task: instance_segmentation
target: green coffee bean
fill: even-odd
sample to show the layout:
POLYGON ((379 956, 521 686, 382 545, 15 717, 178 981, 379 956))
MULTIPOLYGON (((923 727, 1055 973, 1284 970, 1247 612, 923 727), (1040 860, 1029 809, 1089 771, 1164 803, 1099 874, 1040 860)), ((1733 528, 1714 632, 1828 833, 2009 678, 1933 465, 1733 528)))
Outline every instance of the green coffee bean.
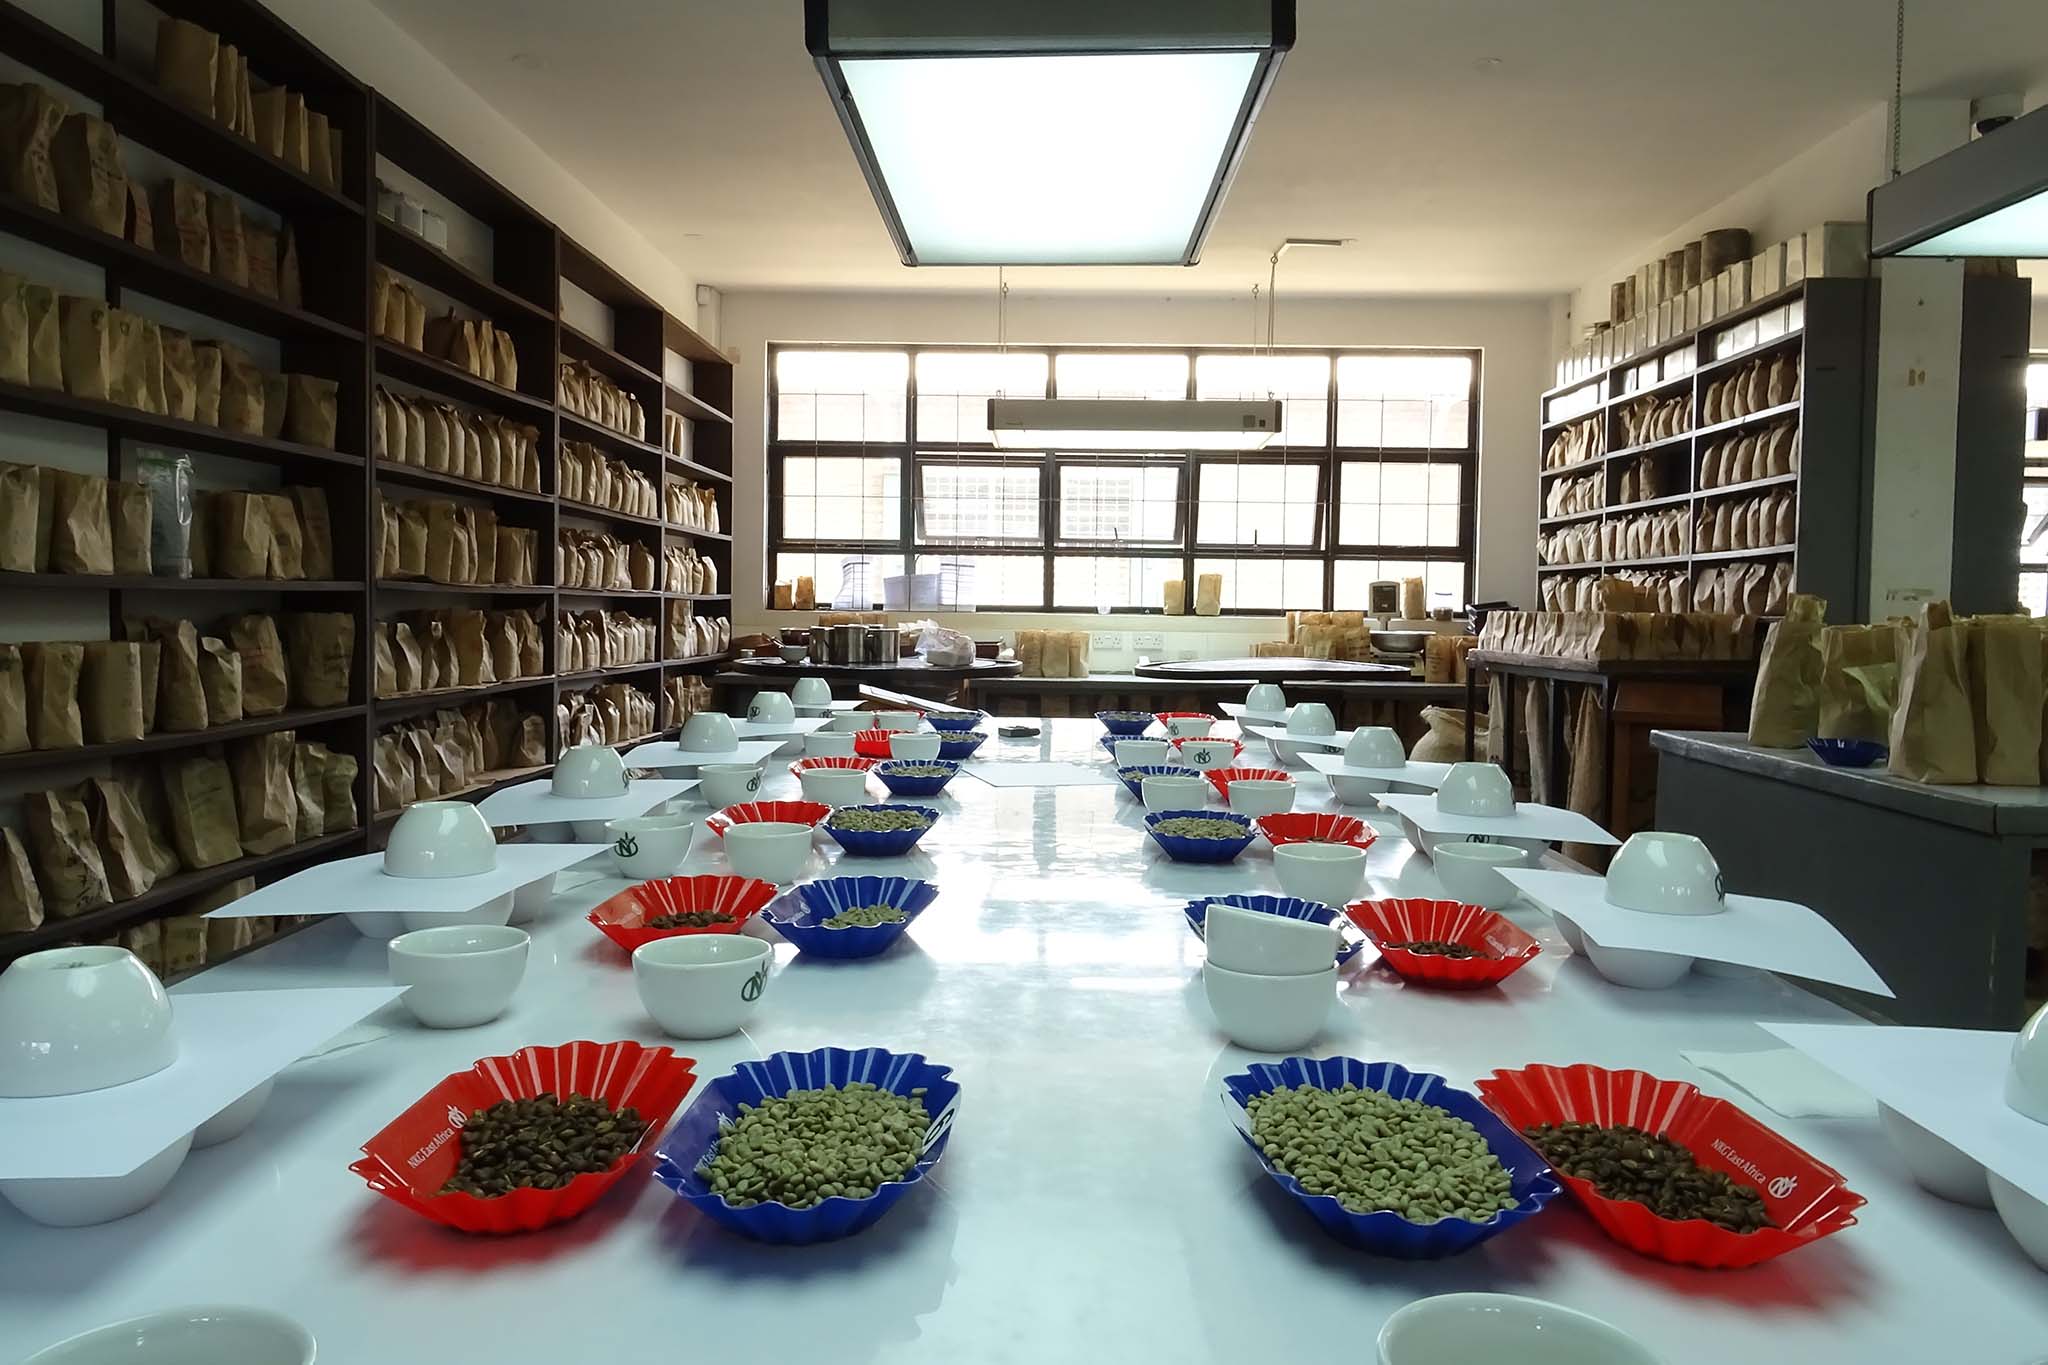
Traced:
POLYGON ((899 760, 890 762, 885 771, 888 776, 908 777, 939 777, 952 775, 954 767, 933 763, 899 760))
POLYGON ((1171 836, 1199 839, 1243 839, 1247 833, 1245 828, 1235 822, 1215 817, 1201 817, 1185 816, 1160 821, 1152 826, 1155 833, 1171 836))
POLYGON ((875 927, 880 925, 904 922, 907 917, 901 909, 883 904, 848 908, 823 921, 821 927, 834 930, 858 927, 875 927))
POLYGON ((805 1209, 832 1197, 867 1198, 878 1185, 903 1178, 916 1163, 930 1119, 922 1100, 922 1088, 907 1097, 884 1091, 866 1082, 802 1091, 739 1106, 740 1117, 725 1131, 709 1160, 697 1167, 699 1176, 736 1208, 769 1201, 805 1209))
POLYGON ((932 822, 930 817, 915 809, 896 807, 883 807, 872 810, 848 808, 836 811, 825 821, 828 827, 837 830, 859 832, 885 832, 926 829, 932 822))

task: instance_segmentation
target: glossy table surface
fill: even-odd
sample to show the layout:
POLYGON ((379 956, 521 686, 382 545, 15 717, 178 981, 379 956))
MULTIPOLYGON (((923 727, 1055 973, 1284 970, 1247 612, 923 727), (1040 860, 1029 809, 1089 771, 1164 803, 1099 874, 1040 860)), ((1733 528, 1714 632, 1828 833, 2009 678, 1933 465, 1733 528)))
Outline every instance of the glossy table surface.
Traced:
MULTIPOLYGON (((535 932, 528 975, 507 1016, 471 1031, 424 1031, 394 1006, 374 1018, 390 1035, 294 1066, 248 1134, 193 1156, 156 1206, 111 1226, 45 1230, 0 1206, 0 1355, 8 1359, 91 1325, 184 1302, 240 1302, 288 1312, 316 1333, 322 1362, 688 1360, 1066 1362, 1370 1361, 1380 1322, 1419 1295, 1487 1289, 1552 1298, 1614 1321, 1671 1362, 2023 1362, 2048 1353, 2048 1283, 1989 1214, 1942 1203, 1908 1183, 1872 1120, 1784 1121, 1678 1057, 1681 1047, 1753 1051, 1775 1045, 1754 1020, 1845 1020, 1843 1012, 1775 979, 1692 979, 1655 994, 1613 988, 1567 954, 1539 913, 1515 911, 1547 952, 1495 993, 1430 995, 1371 968, 1348 972, 1317 1054, 1393 1060, 1467 1084, 1497 1067, 1582 1061, 1638 1067, 1726 1095, 1839 1169, 1870 1201, 1859 1226, 1754 1271, 1708 1272, 1665 1266, 1613 1245, 1567 1200, 1459 1258, 1428 1264, 1375 1259, 1333 1242, 1263 1174, 1224 1120, 1218 1082, 1256 1058, 1225 1043, 1208 1014, 1181 902, 1204 891, 1278 889, 1261 845, 1222 869, 1170 864, 1148 846, 1137 807, 1118 786, 1005 791, 956 780, 919 855, 855 867, 930 876, 941 896, 884 958, 852 963, 797 961, 787 945, 748 1034, 679 1047, 706 1077, 772 1050, 871 1044, 921 1052, 954 1068, 964 1105, 943 1163, 874 1228, 845 1242, 787 1249, 735 1240, 637 1171, 577 1222, 500 1241, 450 1233, 369 1192, 347 1168, 361 1142, 440 1078, 482 1056, 581 1038, 662 1040, 638 1005, 626 959, 581 918, 623 883, 590 870, 568 873, 535 932)), ((385 949, 335 921, 196 977, 186 991, 383 982, 385 949)), ((1434 894, 1436 879, 1384 815, 1368 860, 1375 893, 1434 894)), ((1055 719, 1038 740, 989 740, 989 758, 1097 758, 1095 722, 1055 719)), ((807 876, 853 869, 821 838, 807 876)), ((1298 806, 1328 808, 1327 785, 1304 769, 1298 806)), ((701 834, 691 870, 723 870, 716 843, 701 834)), ((779 757, 762 796, 795 794, 779 757)))

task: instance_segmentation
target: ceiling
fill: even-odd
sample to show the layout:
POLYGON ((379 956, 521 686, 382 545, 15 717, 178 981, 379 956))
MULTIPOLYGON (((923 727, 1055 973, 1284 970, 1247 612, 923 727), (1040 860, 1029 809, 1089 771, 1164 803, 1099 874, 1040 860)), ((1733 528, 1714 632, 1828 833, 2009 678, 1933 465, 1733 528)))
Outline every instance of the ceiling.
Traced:
MULTIPOLYGON (((1636 244, 1655 239, 1891 96, 1894 4, 1881 0, 1298 0, 1298 35, 1198 267, 1015 271, 1013 281, 1031 289, 1237 291, 1264 277, 1271 248, 1288 235, 1356 238, 1349 250, 1289 255, 1287 289, 1319 293, 1554 293, 1572 288, 1636 244)), ((376 0, 388 14, 695 278, 726 288, 989 288, 990 270, 901 267, 803 44, 801 0, 376 0)), ((2048 4, 2027 0, 1911 0, 1906 93, 1962 95, 2037 85, 2048 72, 2048 4)))

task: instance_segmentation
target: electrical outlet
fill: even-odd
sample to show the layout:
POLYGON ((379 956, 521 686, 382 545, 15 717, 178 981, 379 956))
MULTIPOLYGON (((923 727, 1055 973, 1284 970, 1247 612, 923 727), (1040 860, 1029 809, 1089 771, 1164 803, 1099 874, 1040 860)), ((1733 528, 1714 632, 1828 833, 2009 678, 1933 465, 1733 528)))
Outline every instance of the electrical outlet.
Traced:
POLYGON ((1094 649, 1112 651, 1121 651, 1124 647, 1124 635, 1119 632, 1092 632, 1091 637, 1091 644, 1094 649))
POLYGON ((1164 647, 1164 633, 1148 632, 1134 633, 1133 640, 1133 647, 1140 651, 1162 651, 1164 647))

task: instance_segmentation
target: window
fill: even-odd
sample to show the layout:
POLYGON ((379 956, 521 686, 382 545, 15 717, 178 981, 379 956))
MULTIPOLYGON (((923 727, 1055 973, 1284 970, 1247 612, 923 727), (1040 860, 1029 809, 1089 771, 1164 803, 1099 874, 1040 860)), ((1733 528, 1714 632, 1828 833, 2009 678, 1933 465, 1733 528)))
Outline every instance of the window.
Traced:
POLYGON ((1422 576, 1432 605, 1462 605, 1470 592, 1476 479, 1479 357, 1475 351, 1093 347, 1018 349, 865 345, 776 347, 771 351, 768 532, 775 580, 811 576, 818 603, 863 610, 885 601, 885 580, 914 572, 918 597, 983 608, 1074 611, 1161 610, 1165 582, 1182 580, 1191 606, 1198 574, 1222 574, 1225 611, 1271 613, 1289 609, 1363 609, 1372 580, 1422 576), (987 428, 987 399, 995 397, 1272 398, 1282 402, 1283 429, 1268 447, 1241 455, 1204 452, 996 451, 987 428))
POLYGON ((2019 604, 2037 618, 2048 617, 2048 356, 2035 356, 2026 369, 2026 436, 2022 494, 2025 507, 2021 528, 2019 591, 2019 604))

